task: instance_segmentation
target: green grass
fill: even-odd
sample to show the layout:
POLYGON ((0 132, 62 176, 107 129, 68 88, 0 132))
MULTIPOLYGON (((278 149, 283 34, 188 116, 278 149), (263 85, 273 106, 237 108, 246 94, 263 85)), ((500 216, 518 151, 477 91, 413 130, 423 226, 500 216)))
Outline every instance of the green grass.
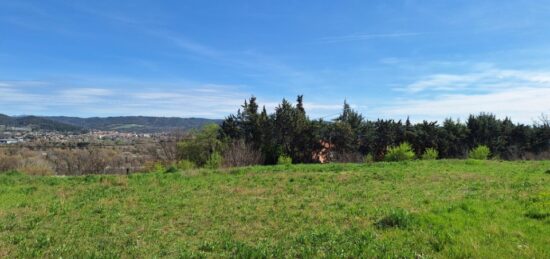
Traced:
POLYGON ((396 163, 310 165, 287 165, 241 168, 215 171, 205 170, 172 173, 138 174, 127 176, 48 177, 33 177, 15 173, 0 174, 0 257, 246 257, 409 257, 550 258, 550 162, 447 161, 443 160, 396 163))

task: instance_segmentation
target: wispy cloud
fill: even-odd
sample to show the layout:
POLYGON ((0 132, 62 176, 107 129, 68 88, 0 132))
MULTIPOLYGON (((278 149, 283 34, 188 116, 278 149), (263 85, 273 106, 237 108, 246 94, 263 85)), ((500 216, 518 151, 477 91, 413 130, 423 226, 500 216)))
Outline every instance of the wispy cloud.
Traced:
POLYGON ((357 41, 361 41, 375 39, 382 39, 395 38, 410 37, 419 36, 427 33, 413 32, 395 32, 393 33, 374 33, 358 34, 354 34, 338 36, 324 37, 317 40, 316 42, 321 43, 335 43, 342 42, 357 41))
POLYGON ((427 119, 441 120, 447 117, 460 118, 464 118, 470 114, 476 114, 480 112, 488 112, 493 113, 501 117, 511 117, 516 121, 528 123, 542 113, 550 113, 550 88, 519 87, 497 92, 485 94, 475 94, 471 95, 459 94, 443 95, 433 99, 403 100, 399 101, 394 104, 382 108, 377 111, 380 114, 390 117, 402 118, 406 116, 410 116, 418 120, 427 119))
POLYGON ((78 105, 98 103, 102 102, 106 97, 112 97, 116 94, 112 90, 108 89, 100 88, 72 88, 59 91, 55 94, 55 104, 60 105, 78 105))
POLYGON ((57 7, 53 4, 45 5, 22 1, 2 1, 0 4, 0 9, 7 12, 0 14, 0 22, 4 22, 22 29, 32 31, 52 33, 65 36, 89 36, 87 32, 73 28, 73 23, 68 16, 59 16, 55 11, 57 7), (32 20, 28 18, 32 16, 32 20))
POLYGON ((217 59, 222 59, 224 54, 207 46, 191 40, 182 36, 177 35, 172 32, 165 32, 161 33, 157 32, 151 32, 156 35, 166 39, 172 43, 176 46, 186 51, 199 55, 217 59))
MULTIPOLYGON (((0 113, 6 113, 14 115, 21 114, 93 116, 143 115, 158 116, 222 118, 237 111, 246 99, 250 97, 250 93, 243 92, 240 85, 231 85, 191 83, 184 83, 180 87, 173 85, 163 88, 164 82, 148 82, 140 88, 130 91, 122 88, 110 87, 64 87, 58 83, 50 82, 31 81, 27 83, 19 82, 0 81, 0 101, 3 109, 0 113), (46 91, 36 91, 36 85, 47 85, 46 91), (47 90, 55 88, 60 90, 47 90)), ((311 115, 316 116, 339 110, 341 105, 321 103, 306 102, 306 108, 311 115)), ((280 100, 274 100, 268 97, 258 97, 259 105, 265 105, 269 112, 273 112, 280 100)))
POLYGON ((380 108, 376 112, 389 117, 401 117, 410 116, 419 119, 442 119, 446 117, 452 117, 463 118, 468 115, 483 112, 490 112, 502 117, 510 116, 517 121, 528 123, 542 113, 550 113, 550 71, 538 70, 521 70, 499 69, 492 66, 480 66, 485 68, 470 73, 438 74, 428 75, 417 81, 395 90, 403 91, 406 95, 380 108))
POLYGON ((19 82, 0 81, 0 102, 3 108, 1 112, 15 114, 32 114, 39 113, 51 115, 61 112, 65 115, 85 115, 94 116, 129 115, 179 116, 183 117, 196 116, 216 118, 220 118, 236 110, 239 105, 247 95, 234 90, 239 87, 211 84, 199 84, 191 87, 187 82, 184 87, 174 87, 170 90, 166 89, 162 91, 158 86, 164 83, 147 82, 152 87, 145 87, 130 91, 123 88, 105 87, 67 87, 54 82, 49 83, 47 91, 39 91, 31 84, 19 82))
POLYGON ((18 105, 22 103, 27 103, 29 104, 34 103, 40 103, 46 101, 46 99, 39 95, 30 92, 26 92, 21 89, 21 82, 0 82, 0 103, 5 107, 11 105, 18 105))
POLYGON ((476 72, 461 74, 435 74, 426 76, 422 79, 410 84, 403 88, 397 88, 394 90, 406 91, 412 93, 417 93, 425 91, 461 91, 467 89, 474 90, 495 91, 501 89, 518 87, 519 86, 542 87, 550 87, 550 71, 533 71, 509 70, 492 68, 485 70, 476 72))

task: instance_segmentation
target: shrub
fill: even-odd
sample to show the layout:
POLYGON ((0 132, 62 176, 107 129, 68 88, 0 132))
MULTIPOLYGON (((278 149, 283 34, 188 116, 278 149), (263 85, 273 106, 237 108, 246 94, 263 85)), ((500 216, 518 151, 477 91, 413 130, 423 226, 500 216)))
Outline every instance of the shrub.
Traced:
POLYGON ((475 148, 469 151, 468 157, 471 159, 480 160, 487 160, 491 153, 489 147, 488 147, 484 145, 480 145, 475 148))
MULTIPOLYGON (((118 173, 129 172, 132 167, 131 163, 134 159, 130 154, 118 149, 119 150, 105 148, 91 147, 93 148, 79 149, 57 149, 57 148, 47 151, 45 157, 52 165, 55 172, 61 175, 78 175, 89 174, 112 173, 118 173)), ((150 169, 154 169, 152 165, 150 169)))
POLYGON ((187 170, 195 169, 197 167, 196 164, 189 160, 179 160, 176 165, 177 169, 184 170, 184 171, 187 170))
POLYGON ((5 154, 0 151, 0 172, 15 170, 20 166, 20 160, 23 159, 19 156, 5 154))
POLYGON ((429 148, 425 150, 425 151, 422 155, 422 159, 425 160, 434 160, 438 158, 439 154, 439 152, 434 148, 429 148))
POLYGON ((399 146, 395 147, 390 147, 387 152, 385 156, 385 160, 388 161, 405 161, 414 159, 415 154, 413 152, 410 144, 406 142, 399 144, 399 146))
POLYGON ((156 162, 153 166, 153 171, 156 172, 165 172, 166 170, 165 166, 161 163, 160 162, 156 162))
POLYGON ((373 163, 374 161, 374 157, 373 155, 369 153, 369 154, 366 155, 364 159, 364 162, 367 163, 373 163))
POLYGON ((247 144, 244 140, 238 140, 230 143, 227 148, 225 148, 222 154, 224 166, 229 167, 237 167, 263 164, 262 152, 254 148, 251 144, 247 144))
POLYGON ((292 158, 288 156, 284 155, 282 155, 278 157, 277 164, 282 165, 288 165, 292 164, 292 158))
POLYGON ((186 159, 195 163, 196 165, 201 166, 210 167, 207 165, 208 160, 212 159, 212 156, 216 156, 213 151, 217 152, 223 150, 224 143, 218 138, 219 130, 219 126, 215 124, 205 125, 200 131, 193 131, 188 138, 184 139, 177 144, 180 159, 186 159))
POLYGON ((360 163, 364 161, 364 158, 362 154, 358 152, 347 152, 343 151, 341 152, 334 152, 332 153, 332 157, 330 159, 331 162, 346 163, 360 163))
POLYGON ((50 163, 47 161, 38 157, 29 157, 31 158, 24 159, 20 164, 18 171, 31 175, 40 176, 54 175, 54 172, 52 167, 50 163))
POLYGON ((172 165, 168 167, 165 171, 165 173, 175 173, 179 170, 174 166, 172 165))
POLYGON ((223 161, 222 156, 217 152, 215 152, 211 154, 209 158, 206 162, 205 164, 205 168, 212 169, 216 169, 221 167, 223 161))

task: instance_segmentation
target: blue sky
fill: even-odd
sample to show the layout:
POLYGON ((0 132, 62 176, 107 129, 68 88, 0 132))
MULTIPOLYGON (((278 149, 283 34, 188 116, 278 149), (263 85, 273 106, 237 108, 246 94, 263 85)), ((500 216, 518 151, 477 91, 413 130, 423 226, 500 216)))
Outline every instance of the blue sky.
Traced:
POLYGON ((299 94, 304 94, 307 110, 312 118, 332 118, 339 112, 345 98, 368 118, 403 118, 439 120, 447 117, 464 118, 470 113, 489 112, 530 123, 542 113, 550 112, 550 1, 138 1, 116 1, 0 0, 0 113, 16 114, 91 116, 142 115, 221 118, 237 110, 245 98, 254 95, 271 111, 282 98, 293 100, 299 94))

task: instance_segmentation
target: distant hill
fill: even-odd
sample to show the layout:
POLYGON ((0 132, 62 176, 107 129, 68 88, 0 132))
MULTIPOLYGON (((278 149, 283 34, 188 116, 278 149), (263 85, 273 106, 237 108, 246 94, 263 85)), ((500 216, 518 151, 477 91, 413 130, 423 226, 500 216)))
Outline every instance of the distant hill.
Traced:
POLYGON ((98 130, 115 130, 121 132, 151 133, 166 132, 177 130, 187 130, 199 128, 211 123, 220 124, 222 120, 198 118, 159 117, 133 116, 109 117, 98 117, 86 118, 59 116, 10 116, 0 114, 0 125, 5 125, 9 127, 29 127, 40 130, 48 131, 71 132, 79 132, 93 129, 98 130))
POLYGON ((223 121, 221 120, 199 118, 160 117, 136 116, 104 117, 98 117, 86 118, 59 116, 53 117, 41 117, 46 119, 66 124, 85 129, 110 130, 115 130, 121 132, 134 132, 143 133, 166 132, 176 130, 186 130, 200 128, 205 125, 214 123, 219 124, 223 121))
POLYGON ((47 131, 72 132, 79 132, 83 130, 81 127, 76 126, 61 122, 56 121, 41 117, 35 116, 17 116, 11 117, 0 113, 0 125, 4 125, 10 127, 30 127, 33 129, 37 129, 47 131))

